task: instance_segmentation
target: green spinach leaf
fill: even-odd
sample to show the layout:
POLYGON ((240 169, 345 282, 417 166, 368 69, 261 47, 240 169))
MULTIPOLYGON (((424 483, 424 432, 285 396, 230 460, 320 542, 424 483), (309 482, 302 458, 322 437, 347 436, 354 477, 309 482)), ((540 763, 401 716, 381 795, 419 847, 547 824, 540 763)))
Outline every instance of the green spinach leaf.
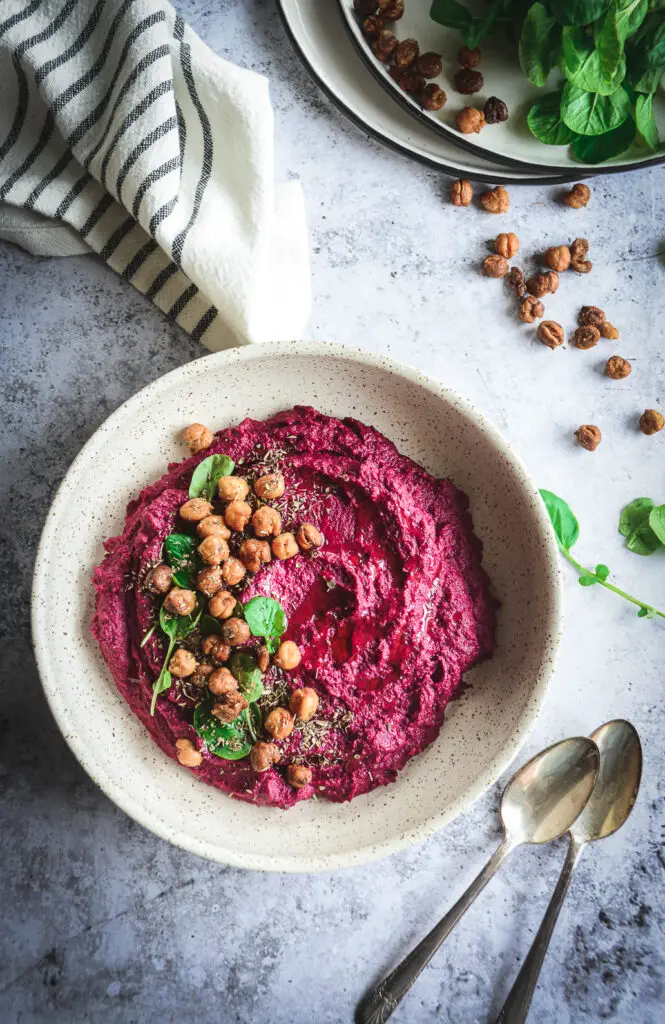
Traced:
POLYGON ((567 82, 563 90, 561 109, 562 120, 571 130, 585 136, 597 136, 613 130, 623 124, 630 115, 630 98, 628 93, 622 86, 608 96, 583 90, 567 82))
POLYGON ((173 580, 176 585, 185 589, 194 589, 196 575, 203 566, 197 551, 197 540, 192 536, 185 534, 169 534, 164 541, 164 556, 167 563, 173 570, 173 580))
POLYGON ((636 92, 645 93, 651 93, 655 92, 665 71, 665 21, 660 17, 652 21, 653 16, 644 27, 646 31, 640 33, 634 44, 630 49, 630 77, 631 83, 636 92))
POLYGON ((249 601, 244 608, 245 619, 250 628, 252 634, 257 637, 276 638, 280 636, 285 632, 287 625, 287 619, 284 611, 279 602, 269 597, 257 596, 249 601))
POLYGON ((561 498, 549 491, 541 489, 540 493, 548 512, 560 549, 568 550, 573 547, 579 536, 579 524, 568 504, 561 498))
POLYGON ((598 136, 579 136, 572 144, 572 152, 578 160, 591 164, 597 164, 619 155, 627 150, 635 139, 636 129, 634 120, 630 116, 624 123, 614 130, 598 136))
POLYGON ((531 6, 524 21, 518 47, 519 58, 521 67, 526 77, 536 86, 543 86, 546 82, 552 68, 552 57, 555 50, 554 31, 560 34, 560 29, 552 17, 548 14, 544 5, 538 2, 531 6))
POLYGON ((190 482, 189 493, 189 498, 202 497, 209 501, 215 496, 217 481, 222 477, 232 475, 236 463, 226 455, 216 454, 208 457, 201 461, 194 471, 190 482))
POLYGON ((201 619, 199 628, 201 633, 203 636, 214 635, 219 635, 221 632, 221 624, 219 620, 207 614, 203 614, 201 619))
POLYGON ((436 22, 444 26, 462 31, 471 25, 473 17, 468 8, 455 0, 433 0, 430 10, 430 17, 436 22))
POLYGON ((609 71, 603 65, 603 49, 576 27, 569 27, 563 29, 562 40, 566 77, 571 84, 586 92, 607 95, 614 93, 625 77, 626 66, 621 44, 619 46, 618 61, 609 71))
POLYGON ((649 8, 649 0, 614 0, 612 10, 618 37, 623 42, 629 39, 637 32, 647 15, 649 8))
POLYGON ((532 134, 542 142, 548 145, 567 145, 574 141, 578 136, 567 127, 561 119, 560 111, 562 91, 558 91, 547 94, 532 106, 527 116, 527 123, 532 134))
POLYGON ((238 760, 250 754, 252 739, 246 726, 246 721, 243 715, 239 716, 234 723, 223 723, 210 713, 214 702, 212 698, 207 698, 194 709, 193 726, 198 735, 203 739, 209 752, 221 758, 228 760, 238 760))
POLYGON ((645 556, 650 555, 660 547, 661 543, 657 535, 651 527, 649 522, 651 510, 655 507, 651 498, 637 498, 624 508, 621 514, 619 524, 619 531, 626 539, 627 548, 635 553, 645 556))
POLYGON ((168 613, 162 604, 159 616, 159 624, 162 630, 169 639, 167 650, 159 676, 153 685, 153 692, 150 713, 154 717, 157 696, 170 688, 172 680, 168 665, 178 640, 182 640, 192 632, 197 626, 202 614, 202 603, 199 597, 197 608, 190 616, 175 616, 168 613))
POLYGON ((263 681, 263 675, 258 667, 256 658, 247 651, 234 651, 229 661, 229 669, 238 682, 238 688, 250 704, 257 701, 264 692, 263 681))
POLYGON ((665 546, 665 504, 652 508, 649 515, 649 525, 651 529, 660 541, 661 545, 665 546))
POLYGON ((597 20, 609 6, 610 0, 551 0, 550 6, 554 17, 561 25, 587 25, 597 20))
POLYGON ((660 142, 658 130, 653 112, 653 94, 638 94, 635 101, 635 118, 637 129, 648 148, 652 150, 658 149, 660 142))

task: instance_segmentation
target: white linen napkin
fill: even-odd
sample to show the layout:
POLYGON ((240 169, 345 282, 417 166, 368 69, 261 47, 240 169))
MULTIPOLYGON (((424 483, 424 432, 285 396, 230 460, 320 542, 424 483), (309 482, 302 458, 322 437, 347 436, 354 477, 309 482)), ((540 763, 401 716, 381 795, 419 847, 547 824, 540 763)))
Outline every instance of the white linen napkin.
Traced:
POLYGON ((273 117, 266 79, 216 57, 164 0, 4 0, 0 5, 0 236, 41 254, 82 252, 88 245, 179 325, 213 351, 240 340, 259 341, 301 337, 309 312, 309 266, 303 196, 298 182, 274 186, 273 117))

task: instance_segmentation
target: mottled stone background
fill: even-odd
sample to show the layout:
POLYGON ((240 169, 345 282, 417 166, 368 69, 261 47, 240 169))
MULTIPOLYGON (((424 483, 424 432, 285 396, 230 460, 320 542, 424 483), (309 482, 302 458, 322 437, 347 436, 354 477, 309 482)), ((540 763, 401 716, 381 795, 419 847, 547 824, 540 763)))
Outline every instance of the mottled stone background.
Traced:
MULTIPOLYGON (((38 260, 4 245, 0 249, 0 337, 3 354, 3 576, 1 728, 0 1022, 30 1022, 326 1024, 349 1021, 364 987, 400 957, 465 887, 497 843, 499 786, 428 843, 365 868, 323 876, 272 876, 227 869, 167 846, 115 808, 88 779, 61 739, 43 699, 30 648, 28 595, 36 545, 53 492, 80 447, 109 413, 141 386, 203 352, 96 259, 38 260)), ((566 279, 547 311, 570 328, 580 302, 599 303, 621 329, 621 340, 588 352, 547 350, 532 341, 532 329, 517 324, 500 283, 480 278, 476 268, 500 223, 477 209, 455 210, 446 201, 448 181, 368 141, 315 90, 285 38, 270 0, 182 0, 178 9, 220 54, 269 75, 276 114, 279 174, 302 178, 311 229, 314 303, 309 334, 392 354, 457 388, 475 401, 515 444, 538 483, 567 496, 581 520, 580 556, 590 564, 603 559, 628 589, 665 606, 664 558, 641 559, 625 550, 615 528, 621 506, 639 494, 665 501, 665 435, 644 439, 635 427, 644 406, 665 406, 663 343, 665 218, 662 169, 596 180, 589 210, 574 213, 552 203, 557 191, 547 187, 513 188, 513 210, 499 225, 518 232, 526 255, 579 233, 592 240, 593 275, 566 279), (570 433, 581 422, 598 422, 605 434, 594 456, 575 447, 570 433), (600 375, 610 350, 631 358, 635 372, 616 384, 600 375)), ((644 784, 631 821, 621 833, 586 852, 557 929, 531 1014, 533 1022, 661 1022, 665 1019, 664 800, 663 622, 638 621, 629 606, 608 593, 580 588, 565 568, 566 612, 562 654, 541 720, 528 740, 523 756, 568 733, 587 732, 611 717, 628 716, 641 731, 645 756, 644 784)), ((563 845, 517 852, 466 917, 393 1019, 402 1024, 473 1024, 493 1019, 534 934, 564 856, 563 845)), ((95 500, 95 482, 81 499, 81 516, 95 500)))

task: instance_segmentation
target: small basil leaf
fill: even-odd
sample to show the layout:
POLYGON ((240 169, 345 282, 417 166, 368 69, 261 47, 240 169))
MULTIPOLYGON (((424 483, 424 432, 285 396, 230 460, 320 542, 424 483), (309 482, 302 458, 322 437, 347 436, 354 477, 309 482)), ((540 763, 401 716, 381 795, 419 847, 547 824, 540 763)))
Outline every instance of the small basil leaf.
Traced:
POLYGON ((247 651, 234 651, 229 661, 229 669, 238 682, 238 688, 249 703, 255 702, 263 693, 263 675, 259 668, 255 657, 247 651))
POLYGON ((253 635, 260 637, 279 637, 286 631, 287 619, 284 611, 279 602, 269 597, 257 596, 249 601, 244 608, 245 619, 253 635))
POLYGON ((635 553, 645 556, 650 555, 662 545, 657 535, 652 529, 649 521, 651 512, 654 507, 654 502, 649 498, 637 498, 624 508, 621 514, 619 522, 619 532, 625 537, 628 549, 635 553))
POLYGON ((197 540, 188 534, 168 534, 164 541, 164 556, 167 563, 173 570, 173 579, 177 586, 187 589, 193 589, 196 574, 202 566, 197 550, 197 540))
POLYGON ((561 117, 565 124, 572 130, 583 136, 598 136, 617 128, 625 122, 630 113, 630 96, 624 88, 620 87, 609 95, 601 95, 595 92, 588 92, 568 82, 564 85, 561 107, 561 117))
POLYGON ((665 503, 652 509, 649 514, 649 526, 659 540, 661 544, 665 545, 665 503))
POLYGON ((565 501, 548 490, 541 489, 540 494, 546 506, 559 546, 565 550, 572 548, 579 537, 579 524, 573 512, 565 501))
POLYGON ((546 95, 531 107, 527 116, 527 124, 532 134, 540 141, 548 145, 567 145, 574 141, 578 136, 567 127, 561 119, 560 111, 562 91, 557 91, 546 95))
POLYGON ((198 735, 203 739, 209 752, 223 759, 230 760, 238 760, 248 755, 251 749, 252 743, 242 714, 234 723, 223 723, 210 713, 214 702, 212 698, 207 698, 194 709, 193 726, 198 735))
POLYGON ((200 623, 200 631, 203 636, 214 635, 219 635, 221 632, 221 622, 208 614, 202 616, 200 623))
POLYGON ((653 95, 638 94, 636 98, 635 105, 635 118, 637 129, 648 148, 652 150, 658 149, 660 142, 658 130, 653 112, 653 95))
POLYGON ((173 640, 180 640, 186 638, 197 626, 202 614, 202 603, 199 597, 197 599, 198 605, 194 612, 186 616, 171 615, 162 604, 159 618, 160 626, 165 634, 173 640))
POLYGON ((648 609, 645 607, 641 607, 637 613, 637 616, 641 618, 647 617, 648 613, 648 609))
POLYGON ((578 583, 584 587, 588 587, 598 583, 598 580, 592 576, 583 575, 578 578, 578 583))
POLYGON ((597 164, 619 155, 627 150, 634 140, 636 131, 635 123, 630 116, 621 126, 609 132, 595 137, 583 136, 576 138, 572 145, 572 150, 576 159, 588 164, 597 164))
POLYGON ((530 7, 523 24, 518 49, 520 64, 525 75, 535 86, 543 86, 546 82, 552 67, 552 58, 556 48, 552 36, 555 29, 558 34, 560 30, 542 3, 535 3, 530 7))
POLYGON ((610 574, 610 570, 606 565, 602 564, 595 565, 595 571, 596 575, 602 582, 606 581, 610 574))
POLYGON ((195 469, 190 482, 189 493, 189 498, 202 497, 211 502, 215 494, 218 480, 222 477, 232 475, 236 463, 226 455, 216 454, 203 459, 195 469))

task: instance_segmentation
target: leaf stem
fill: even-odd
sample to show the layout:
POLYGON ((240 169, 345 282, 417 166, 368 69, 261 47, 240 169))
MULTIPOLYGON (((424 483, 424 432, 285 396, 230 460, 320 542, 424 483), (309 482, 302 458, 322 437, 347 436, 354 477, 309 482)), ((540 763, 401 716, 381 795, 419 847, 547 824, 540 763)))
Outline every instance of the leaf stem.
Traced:
POLYGON ((171 635, 167 651, 162 668, 158 677, 153 686, 153 692, 151 704, 150 713, 153 718, 155 713, 157 696, 162 692, 160 685, 174 649, 176 641, 176 637, 171 635))
POLYGON ((560 546, 561 552, 564 556, 582 575, 595 578, 598 584, 620 596, 637 607, 665 619, 665 613, 659 610, 653 606, 630 595, 621 589, 603 580, 594 572, 585 568, 573 557, 568 549, 560 546))

